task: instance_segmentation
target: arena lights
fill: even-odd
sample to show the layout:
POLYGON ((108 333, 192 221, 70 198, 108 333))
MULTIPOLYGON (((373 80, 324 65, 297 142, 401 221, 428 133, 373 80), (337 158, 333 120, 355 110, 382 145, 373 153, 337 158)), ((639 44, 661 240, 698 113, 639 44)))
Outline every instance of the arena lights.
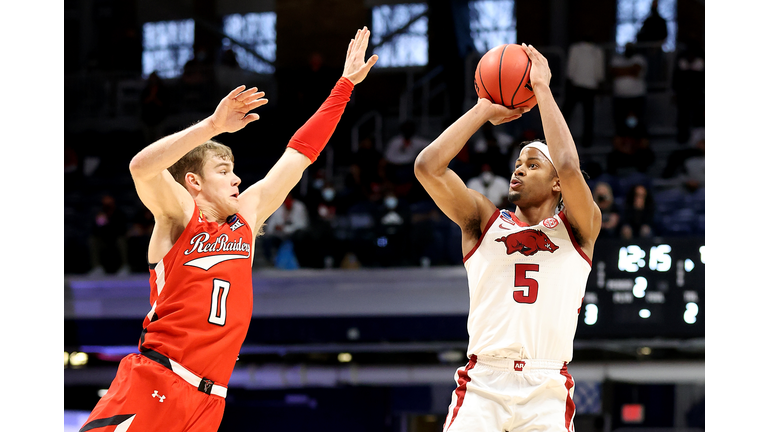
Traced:
POLYGON ((352 355, 349 353, 339 353, 337 358, 339 362, 344 363, 351 362, 352 358, 352 355))
POLYGON ((88 354, 83 352, 72 352, 69 357, 69 364, 73 366, 85 366, 88 362, 88 354))

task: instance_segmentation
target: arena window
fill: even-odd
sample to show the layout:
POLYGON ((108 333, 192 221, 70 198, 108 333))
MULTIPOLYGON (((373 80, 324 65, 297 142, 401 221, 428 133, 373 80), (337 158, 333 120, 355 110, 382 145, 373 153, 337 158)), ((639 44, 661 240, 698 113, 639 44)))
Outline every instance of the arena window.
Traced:
POLYGON ((153 71, 157 71, 158 75, 163 78, 174 78, 180 76, 187 61, 193 58, 194 30, 195 24, 193 19, 144 23, 143 29, 142 73, 144 78, 148 77, 153 71))
MULTIPOLYGON (((637 35, 646 19, 650 13, 653 0, 617 0, 616 31, 616 47, 618 52, 623 52, 627 42, 636 42, 637 35)), ((666 20, 667 28, 667 37, 662 46, 663 51, 668 52, 675 51, 676 47, 677 23, 677 0, 658 0, 658 14, 666 20)))
POLYGON ((512 0, 481 0, 481 1, 469 1, 470 21, 470 34, 478 52, 483 53, 496 46, 509 43, 516 43, 516 31, 515 2, 512 0))
POLYGON ((407 4, 381 5, 372 7, 372 15, 371 42, 375 47, 374 52, 379 55, 379 59, 375 67, 394 67, 423 66, 428 63, 428 19, 426 15, 427 3, 411 3, 407 4))
POLYGON ((223 33, 230 37, 222 40, 222 49, 231 48, 237 58, 239 65, 244 69, 263 74, 271 74, 275 72, 274 62, 276 58, 276 12, 261 12, 263 13, 233 14, 223 17, 223 33), (250 49, 259 55, 255 55, 233 41, 248 45, 250 49))

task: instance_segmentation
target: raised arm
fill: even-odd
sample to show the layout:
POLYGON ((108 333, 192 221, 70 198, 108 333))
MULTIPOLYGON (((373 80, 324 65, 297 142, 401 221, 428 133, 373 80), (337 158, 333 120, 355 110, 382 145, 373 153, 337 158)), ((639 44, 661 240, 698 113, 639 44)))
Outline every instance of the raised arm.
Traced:
POLYGON ((371 32, 364 26, 349 43, 342 77, 337 82, 330 95, 317 111, 292 137, 285 152, 263 179, 251 186, 240 195, 241 212, 256 233, 269 216, 277 210, 288 194, 299 182, 305 169, 315 161, 331 137, 343 113, 354 86, 363 81, 379 57, 375 54, 365 61, 365 53, 371 32))
POLYGON ((549 85, 551 74, 546 58, 530 45, 522 44, 532 63, 531 67, 530 78, 538 104, 546 142, 559 178, 567 219, 581 237, 582 247, 591 258, 593 247, 601 226, 601 213, 582 174, 578 155, 575 144, 567 124, 551 92, 549 85))
POLYGON ((239 86, 222 99, 213 114, 200 122, 181 131, 165 137, 147 146, 134 156, 130 163, 129 168, 139 196, 144 205, 152 212, 156 219, 167 220, 184 225, 189 219, 194 208, 194 203, 191 196, 170 174, 167 169, 195 147, 224 132, 236 132, 260 117, 254 113, 248 114, 251 110, 267 103, 267 99, 262 99, 264 93, 255 88, 245 90, 245 86, 239 86))
POLYGON ((481 98, 476 105, 456 121, 417 156, 414 169, 416 177, 441 210, 462 229, 464 252, 468 251, 479 237, 484 225, 496 209, 495 205, 480 193, 467 188, 462 179, 447 166, 461 150, 470 138, 489 120, 495 125, 517 119, 529 109, 510 109, 481 98))

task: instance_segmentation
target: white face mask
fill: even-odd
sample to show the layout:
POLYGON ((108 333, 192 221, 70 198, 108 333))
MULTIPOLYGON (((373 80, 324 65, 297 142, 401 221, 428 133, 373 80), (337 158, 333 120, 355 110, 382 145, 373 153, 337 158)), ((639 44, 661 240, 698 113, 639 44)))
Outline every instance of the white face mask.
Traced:
POLYGON ((327 188, 323 189, 322 194, 323 198, 327 201, 332 201, 335 196, 335 191, 331 188, 327 188))
POLYGON ((487 184, 491 182, 493 180, 494 176, 494 174, 493 173, 489 171, 484 171, 486 172, 481 173, 481 178, 483 182, 487 184))
POLYGON ((393 196, 389 196, 384 199, 384 203, 387 208, 391 210, 397 207, 398 202, 398 198, 393 196))

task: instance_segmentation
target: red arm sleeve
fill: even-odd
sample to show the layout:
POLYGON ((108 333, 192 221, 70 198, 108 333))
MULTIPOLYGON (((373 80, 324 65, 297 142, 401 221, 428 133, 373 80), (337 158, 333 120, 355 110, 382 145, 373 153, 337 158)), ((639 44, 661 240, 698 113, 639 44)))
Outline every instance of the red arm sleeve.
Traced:
POLYGON ((287 147, 293 148, 306 156, 314 163, 335 130, 349 100, 354 86, 352 82, 343 76, 337 82, 330 95, 317 111, 292 137, 287 147))

